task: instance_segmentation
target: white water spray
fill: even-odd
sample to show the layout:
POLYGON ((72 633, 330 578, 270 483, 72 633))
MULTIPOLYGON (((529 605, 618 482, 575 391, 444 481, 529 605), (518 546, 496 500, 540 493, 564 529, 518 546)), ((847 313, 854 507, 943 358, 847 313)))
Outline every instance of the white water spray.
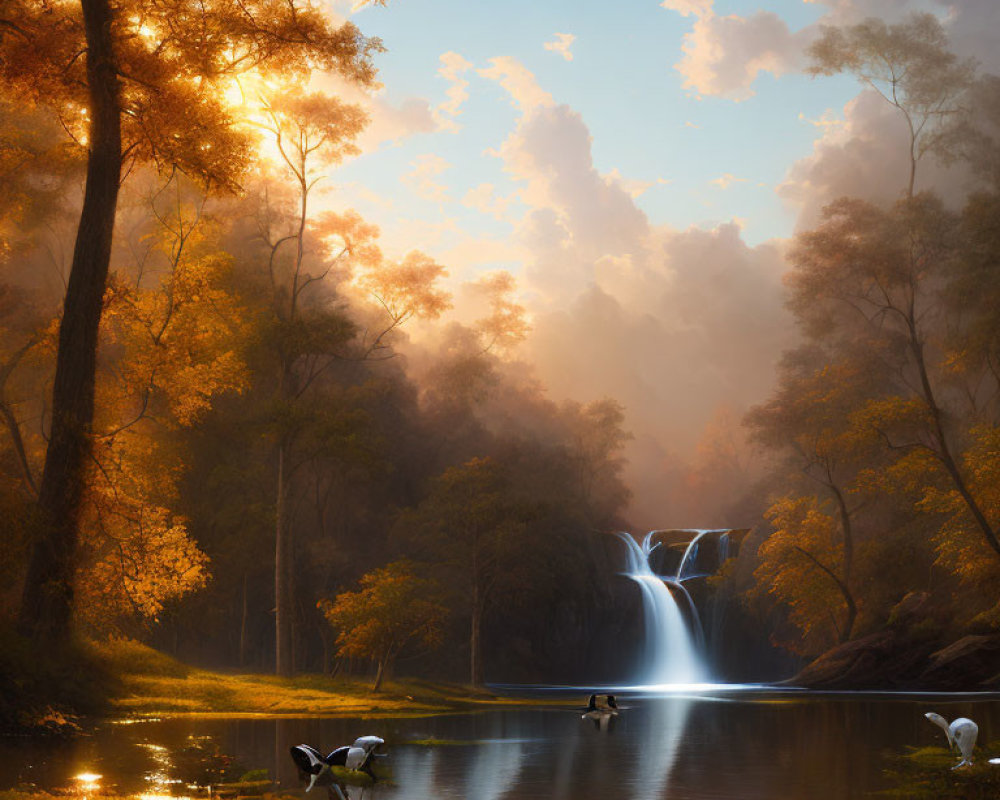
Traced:
POLYGON ((618 533, 619 538, 626 544, 626 575, 637 583, 642 591, 646 648, 641 679, 642 683, 654 685, 703 683, 706 679, 705 669, 698 655, 692 637, 679 606, 662 578, 653 573, 648 558, 657 545, 653 543, 654 531, 645 536, 641 545, 630 534, 618 533))

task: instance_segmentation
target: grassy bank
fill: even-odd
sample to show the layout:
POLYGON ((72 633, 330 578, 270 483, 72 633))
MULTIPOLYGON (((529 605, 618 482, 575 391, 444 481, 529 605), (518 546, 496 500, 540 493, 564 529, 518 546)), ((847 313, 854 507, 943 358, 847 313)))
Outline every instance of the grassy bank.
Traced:
POLYGON ((56 653, 40 652, 10 633, 5 639, 11 646, 0 650, 0 684, 12 687, 0 699, 0 731, 11 733, 74 733, 78 717, 249 716, 385 716, 424 715, 497 706, 548 703, 537 699, 502 697, 466 686, 413 679, 388 680, 379 693, 370 692, 370 681, 311 674, 285 678, 264 674, 219 672, 194 668, 132 640, 114 640, 109 642, 75 641, 56 653))
POLYGON ((287 678, 261 674, 224 673, 193 668, 135 642, 119 641, 97 647, 97 653, 106 670, 117 677, 115 693, 109 700, 112 713, 130 716, 313 716, 336 716, 421 715, 491 706, 521 704, 538 701, 494 696, 488 692, 459 685, 408 679, 387 681, 379 693, 371 693, 369 681, 314 675, 303 675, 287 678))

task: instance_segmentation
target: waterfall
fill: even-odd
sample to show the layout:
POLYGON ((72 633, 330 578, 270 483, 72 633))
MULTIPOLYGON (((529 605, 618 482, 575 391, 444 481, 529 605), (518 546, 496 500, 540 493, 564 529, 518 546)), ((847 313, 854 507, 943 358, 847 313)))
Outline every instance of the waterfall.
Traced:
POLYGON ((718 567, 721 568, 721 567, 729 557, 730 541, 729 533, 723 533, 718 540, 718 567))
POLYGON ((677 570, 675 579, 679 582, 683 580, 685 576, 685 568, 690 564, 695 565, 697 561, 699 546, 699 541, 706 533, 710 533, 715 531, 703 530, 690 531, 696 534, 687 545, 677 570))
POLYGON ((645 536, 641 545, 630 534, 618 533, 619 538, 626 544, 626 575, 638 584, 642 592, 646 646, 641 681, 651 685, 699 683, 705 681, 705 670, 698 655, 683 614, 664 579, 654 574, 649 563, 649 555, 658 545, 653 543, 654 531, 645 536))

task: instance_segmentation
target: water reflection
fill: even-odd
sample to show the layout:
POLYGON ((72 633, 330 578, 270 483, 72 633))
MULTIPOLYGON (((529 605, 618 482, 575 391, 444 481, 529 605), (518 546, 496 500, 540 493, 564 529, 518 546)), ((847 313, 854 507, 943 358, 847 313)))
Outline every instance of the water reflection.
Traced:
POLYGON ((435 772, 440 750, 423 747, 403 747, 393 754, 393 773, 405 777, 404 783, 398 786, 393 796, 402 800, 429 800, 438 796, 435 790, 435 772))
MULTIPOLYGON (((657 697, 619 697, 620 715, 603 726, 581 716, 580 706, 512 709, 418 719, 201 720, 179 719, 125 726, 105 726, 90 737, 53 748, 50 742, 10 741, 0 743, 0 790, 29 781, 43 791, 70 787, 75 795, 104 793, 148 795, 148 800, 166 800, 167 795, 205 796, 206 789, 187 789, 194 775, 212 777, 213 795, 218 794, 218 778, 234 782, 247 770, 265 770, 277 784, 265 790, 279 796, 293 794, 308 800, 326 800, 323 788, 304 796, 287 747, 306 741, 324 750, 371 733, 387 740, 389 777, 364 790, 365 800, 582 800, 611 797, 657 800, 679 797, 701 800, 721 797, 793 800, 861 800, 886 787, 886 755, 905 753, 908 747, 941 746, 941 735, 922 715, 935 708, 949 719, 964 715, 979 723, 982 764, 1000 753, 987 747, 1000 736, 1000 702, 859 696, 768 695, 743 693, 709 696, 673 694, 657 697), (218 754, 236 758, 228 764, 218 754)), ((348 786, 351 800, 360 799, 361 786, 348 786)))
POLYGON ((657 798, 664 795, 664 791, 669 784, 670 777, 685 730, 692 702, 691 698, 664 698, 651 703, 651 714, 642 737, 637 762, 634 766, 636 776, 634 782, 637 797, 657 798))
POLYGON ((524 744, 519 741, 508 741, 495 740, 474 748, 475 752, 468 774, 465 796, 479 800, 496 800, 518 784, 518 779, 524 757, 524 744))

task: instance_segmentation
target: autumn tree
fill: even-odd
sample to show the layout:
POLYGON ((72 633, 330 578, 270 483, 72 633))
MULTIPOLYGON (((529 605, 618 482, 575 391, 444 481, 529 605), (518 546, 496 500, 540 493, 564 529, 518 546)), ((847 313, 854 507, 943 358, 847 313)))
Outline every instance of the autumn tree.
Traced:
POLYGON ((355 81, 370 84, 373 74, 370 57, 379 43, 364 39, 352 24, 335 25, 320 9, 293 2, 278 5, 258 0, 235 4, 224 0, 203 3, 194 8, 182 2, 150 3, 135 0, 116 6, 105 0, 56 5, 38 0, 12 0, 0 11, 0 79, 28 100, 52 107, 74 138, 88 151, 86 186, 61 323, 52 404, 52 423, 46 459, 39 487, 40 524, 29 567, 20 617, 21 628, 40 637, 60 637, 68 630, 72 608, 80 510, 91 443, 98 330, 106 287, 118 194, 124 167, 149 162, 164 170, 178 168, 216 188, 233 188, 250 159, 251 141, 227 109, 225 94, 235 76, 253 70, 282 75, 303 74, 314 68, 334 70, 355 81))
POLYGON ((760 547, 760 563, 754 573, 756 584, 751 594, 770 596, 790 609, 790 621, 801 631, 802 645, 792 645, 801 652, 814 655, 850 637, 849 625, 853 626, 856 616, 852 590, 844 583, 846 552, 836 514, 830 503, 823 503, 810 496, 781 498, 772 504, 765 515, 775 529, 760 547), (836 612, 839 608, 846 610, 842 617, 836 612))
POLYGON ((898 110, 907 124, 909 172, 906 195, 913 196, 918 163, 930 151, 944 152, 948 142, 947 125, 963 111, 964 96, 973 84, 975 66, 973 61, 960 61, 948 48, 947 36, 939 20, 931 14, 914 14, 905 22, 890 26, 876 18, 869 18, 858 24, 846 27, 822 26, 822 35, 807 49, 812 61, 807 71, 817 76, 849 72, 898 110))
MULTIPOLYGON (((807 560, 798 569, 808 571, 809 562, 820 580, 829 579, 842 596, 844 615, 836 624, 840 641, 850 639, 857 619, 859 600, 854 578, 855 555, 858 544, 858 514, 872 500, 860 475, 880 463, 878 436, 858 423, 854 415, 879 388, 879 365, 864 346, 849 352, 829 353, 818 344, 809 344, 786 354, 779 368, 778 387, 767 402, 750 410, 745 419, 755 441, 780 455, 783 466, 790 471, 788 482, 797 488, 795 503, 812 502, 816 509, 830 508, 838 541, 823 541, 823 550, 835 554, 831 561, 802 542, 791 549, 765 543, 760 550, 762 559, 781 559, 791 554, 796 561, 807 560)), ((793 500, 786 496, 771 505, 766 516, 782 515, 793 500)), ((781 564, 772 564, 758 573, 758 578, 771 579, 781 564)), ((787 524, 780 536, 791 539, 796 528, 787 524)))
POLYGON ((443 642, 443 623, 448 611, 437 598, 442 591, 435 582, 419 575, 420 567, 411 561, 394 561, 361 577, 359 591, 340 593, 333 601, 321 600, 319 605, 329 623, 337 632, 336 646, 338 657, 370 659, 376 662, 377 668, 372 691, 379 691, 385 677, 391 675, 396 659, 409 648, 421 645, 427 648, 434 648, 443 642))

